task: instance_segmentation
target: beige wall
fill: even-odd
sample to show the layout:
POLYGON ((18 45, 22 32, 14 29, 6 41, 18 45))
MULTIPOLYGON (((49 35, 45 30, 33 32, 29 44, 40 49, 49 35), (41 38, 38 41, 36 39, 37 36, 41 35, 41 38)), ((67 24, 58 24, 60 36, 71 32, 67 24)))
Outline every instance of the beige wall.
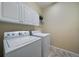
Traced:
MULTIPOLYGON (((26 25, 18 24, 14 24, 10 23, 0 22, 0 56, 4 55, 3 54, 3 33, 7 31, 18 31, 29 30, 33 30, 37 27, 33 26, 26 25)), ((40 13, 41 15, 39 7, 34 3, 29 3, 31 2, 27 3, 25 4, 27 4, 31 7, 36 11, 37 11, 39 15, 40 13)))
POLYGON ((43 17, 44 15, 44 25, 42 26, 42 30, 46 32, 50 32, 51 34, 51 42, 52 40, 51 44, 61 48, 63 48, 74 52, 79 53, 79 3, 74 3, 70 2, 72 3, 64 2, 60 3, 62 2, 58 3, 57 3, 44 10, 45 11, 43 17))

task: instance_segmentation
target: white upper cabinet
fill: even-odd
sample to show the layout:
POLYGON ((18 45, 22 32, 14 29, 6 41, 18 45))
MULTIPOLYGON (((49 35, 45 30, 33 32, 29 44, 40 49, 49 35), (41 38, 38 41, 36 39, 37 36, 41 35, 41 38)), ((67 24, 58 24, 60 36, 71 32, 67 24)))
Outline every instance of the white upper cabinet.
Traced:
POLYGON ((29 6, 26 4, 22 4, 22 14, 23 24, 34 25, 39 26, 39 17, 38 13, 29 6))
POLYGON ((37 12, 29 6, 27 4, 19 2, 4 2, 0 3, 0 20, 2 21, 16 23, 29 25, 34 25, 39 26, 39 16, 37 12))
POLYGON ((20 8, 18 3, 16 2, 2 2, 1 7, 1 16, 3 17, 1 17, 3 21, 11 22, 15 23, 19 23, 19 12, 20 14, 19 9, 20 8))

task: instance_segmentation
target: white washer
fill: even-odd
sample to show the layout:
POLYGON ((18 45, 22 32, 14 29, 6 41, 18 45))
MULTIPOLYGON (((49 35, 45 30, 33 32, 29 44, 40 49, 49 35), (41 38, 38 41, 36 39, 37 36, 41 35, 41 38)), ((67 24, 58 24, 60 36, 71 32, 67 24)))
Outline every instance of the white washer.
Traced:
POLYGON ((29 32, 27 31, 18 31, 14 32, 5 32, 4 35, 4 42, 3 40, 4 46, 4 56, 9 57, 41 57, 41 38, 32 36, 29 36, 29 32))
POLYGON ((32 35, 39 37, 43 38, 42 39, 42 56, 44 57, 48 57, 50 52, 49 53, 50 49, 50 36, 49 38, 50 34, 48 33, 43 33, 40 31, 32 31, 32 35))

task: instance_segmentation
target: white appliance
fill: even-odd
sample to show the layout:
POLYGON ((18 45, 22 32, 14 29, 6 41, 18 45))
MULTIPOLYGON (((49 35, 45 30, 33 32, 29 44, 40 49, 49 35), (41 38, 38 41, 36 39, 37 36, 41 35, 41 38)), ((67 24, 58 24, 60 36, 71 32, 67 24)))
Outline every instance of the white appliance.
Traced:
POLYGON ((16 31, 14 32, 5 32, 4 35, 4 41, 3 39, 4 47, 4 56, 9 57, 41 57, 41 38, 32 36, 30 36, 28 31, 16 31))
POLYGON ((50 48, 50 36, 49 38, 50 34, 48 33, 43 33, 40 31, 32 31, 32 35, 35 36, 43 38, 42 39, 42 44, 41 42, 42 46, 42 56, 44 57, 48 57, 49 56, 50 48))

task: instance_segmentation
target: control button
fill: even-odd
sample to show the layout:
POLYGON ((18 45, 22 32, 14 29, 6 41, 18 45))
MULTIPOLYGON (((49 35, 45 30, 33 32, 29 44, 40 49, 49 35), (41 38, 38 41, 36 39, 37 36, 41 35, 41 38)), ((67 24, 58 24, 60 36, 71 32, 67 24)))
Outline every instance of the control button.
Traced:
POLYGON ((22 35, 22 33, 19 33, 19 35, 22 35))

